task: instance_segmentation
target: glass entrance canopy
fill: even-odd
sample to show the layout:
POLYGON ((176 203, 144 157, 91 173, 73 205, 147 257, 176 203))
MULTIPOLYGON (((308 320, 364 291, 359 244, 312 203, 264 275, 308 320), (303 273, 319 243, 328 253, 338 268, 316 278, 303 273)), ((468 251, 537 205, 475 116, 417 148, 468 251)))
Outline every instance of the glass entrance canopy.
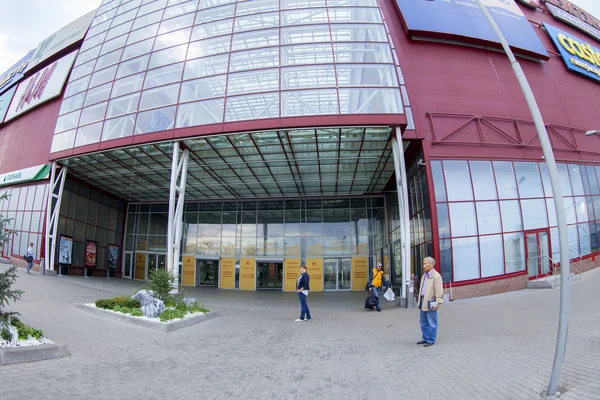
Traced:
MULTIPOLYGON (((186 139, 181 144, 190 149, 186 194, 186 201, 220 199, 349 195, 359 195, 382 192, 394 171, 390 137, 392 129, 388 127, 343 127, 242 133, 186 139)), ((74 176, 130 202, 168 202, 172 161, 173 141, 116 149, 59 160, 60 164, 67 166, 69 175, 74 176)))

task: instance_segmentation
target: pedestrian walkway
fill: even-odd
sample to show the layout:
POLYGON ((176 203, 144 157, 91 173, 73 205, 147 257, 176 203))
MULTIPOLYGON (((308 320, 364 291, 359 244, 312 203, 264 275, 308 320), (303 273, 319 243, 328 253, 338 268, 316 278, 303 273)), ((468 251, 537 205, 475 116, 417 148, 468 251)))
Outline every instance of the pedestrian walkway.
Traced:
MULTIPOLYGON (((187 292, 222 314, 219 318, 170 333, 154 331, 89 314, 76 309, 74 304, 92 302, 99 298, 131 293, 142 283, 118 279, 39 276, 21 271, 17 286, 26 292, 13 309, 22 313, 24 322, 42 329, 51 340, 68 345, 72 356, 61 359, 0 367, 0 399, 129 399, 438 399, 538 399, 547 386, 553 360, 558 316, 559 289, 543 291, 531 290, 445 304, 440 311, 438 343, 430 348, 414 345, 420 338, 418 311, 401 309, 385 303, 381 313, 363 310, 366 292, 308 294, 313 322, 294 322, 299 312, 296 294, 276 292, 245 292, 192 288, 187 292)), ((600 399, 600 309, 595 306, 600 279, 600 273, 592 273, 573 285, 569 341, 560 387, 566 389, 563 399, 600 399)))

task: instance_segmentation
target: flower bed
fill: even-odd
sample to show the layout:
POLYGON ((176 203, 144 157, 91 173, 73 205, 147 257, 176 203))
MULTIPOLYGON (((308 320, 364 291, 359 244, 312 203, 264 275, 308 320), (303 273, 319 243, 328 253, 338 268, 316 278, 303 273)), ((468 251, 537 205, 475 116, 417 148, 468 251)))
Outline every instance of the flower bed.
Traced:
POLYGON ((34 346, 52 344, 53 342, 44 337, 42 331, 28 326, 24 324, 17 318, 13 316, 8 318, 8 316, 0 321, 0 348, 8 348, 34 346))
MULTIPOLYGON (((143 319, 154 321, 167 322, 182 319, 189 318, 196 315, 209 313, 211 311, 204 308, 202 304, 190 299, 168 299, 164 305, 164 309, 156 318, 148 315, 144 315, 140 300, 134 298, 130 298, 122 296, 109 299, 101 299, 96 301, 95 307, 118 313, 124 314, 143 319)), ((150 291, 146 293, 151 295, 150 291)))

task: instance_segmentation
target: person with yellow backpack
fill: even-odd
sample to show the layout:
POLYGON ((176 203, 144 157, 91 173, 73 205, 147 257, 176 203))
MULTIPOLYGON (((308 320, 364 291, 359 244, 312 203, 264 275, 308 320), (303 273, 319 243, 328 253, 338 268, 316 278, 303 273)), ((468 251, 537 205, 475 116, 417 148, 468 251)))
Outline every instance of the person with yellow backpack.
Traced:
POLYGON ((369 276, 369 280, 367 285, 369 292, 376 298, 375 306, 378 312, 381 311, 379 299, 379 291, 382 290, 382 286, 385 285, 386 289, 392 286, 388 281, 386 281, 382 270, 383 266, 381 262, 379 262, 376 267, 370 272, 369 276))

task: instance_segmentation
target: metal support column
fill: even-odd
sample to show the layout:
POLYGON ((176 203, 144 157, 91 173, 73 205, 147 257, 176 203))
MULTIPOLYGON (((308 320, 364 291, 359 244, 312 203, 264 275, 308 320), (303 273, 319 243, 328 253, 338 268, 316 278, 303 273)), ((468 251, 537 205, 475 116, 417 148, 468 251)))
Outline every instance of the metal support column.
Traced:
POLYGON ((172 293, 178 293, 178 283, 180 248, 182 236, 182 228, 183 222, 182 220, 185 194, 186 180, 188 168, 189 154, 189 149, 185 148, 184 149, 180 159, 179 155, 180 147, 180 142, 176 141, 174 144, 172 160, 172 167, 170 185, 168 224, 168 243, 167 266, 169 271, 175 279, 172 293))
POLYGON ((392 140, 392 146, 396 179, 399 210, 399 219, 401 227, 401 245, 402 279, 403 283, 401 289, 402 306, 407 307, 412 307, 412 293, 408 293, 411 282, 410 269, 410 225, 408 188, 404 154, 404 149, 402 145, 401 129, 396 127, 396 135, 392 140))
MULTIPOLYGON (((56 173, 57 167, 56 161, 52 163, 51 173, 46 212, 45 253, 45 264, 44 268, 47 270, 51 270, 54 266, 56 251, 56 238, 61 201, 67 174, 67 167, 63 166, 58 173, 56 173)), ((60 267, 57 275, 61 275, 60 267)))

